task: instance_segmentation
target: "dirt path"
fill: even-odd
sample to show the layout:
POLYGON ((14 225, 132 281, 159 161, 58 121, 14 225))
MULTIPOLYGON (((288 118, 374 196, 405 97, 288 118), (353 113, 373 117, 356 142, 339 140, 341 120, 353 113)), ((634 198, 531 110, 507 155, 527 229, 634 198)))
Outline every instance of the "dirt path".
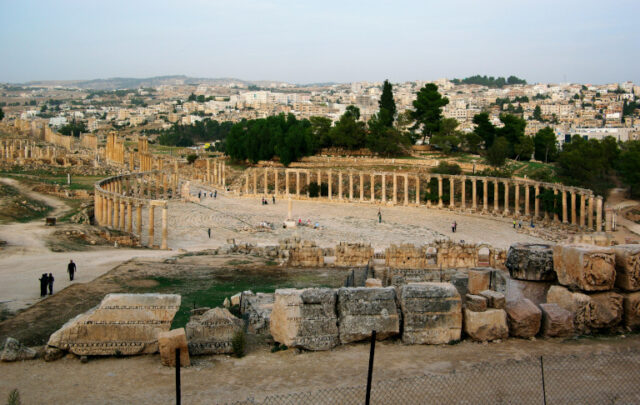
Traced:
MULTIPOLYGON (((0 252, 0 303, 12 312, 21 309, 40 301, 38 278, 44 273, 52 273, 55 279, 54 292, 62 289, 71 284, 66 271, 66 266, 71 258, 77 263, 78 271, 74 283, 82 283, 91 281, 120 263, 136 256, 162 256, 174 253, 163 251, 124 249, 95 249, 90 251, 57 253, 50 251, 46 245, 46 240, 56 228, 45 226, 43 219, 25 223, 13 223, 0 226, 0 240, 6 241, 7 245, 0 252)), ((58 198, 35 192, 14 179, 0 178, 1 182, 12 186, 30 198, 42 201, 54 208, 50 216, 59 216, 71 208, 66 203, 58 198)))
MULTIPOLYGON (((211 404, 238 401, 250 397, 260 399, 269 394, 311 391, 341 387, 361 386, 365 385, 369 351, 369 344, 351 344, 326 352, 306 352, 298 354, 293 350, 271 353, 265 345, 253 350, 245 357, 240 359, 222 355, 192 358, 193 365, 182 370, 182 391, 184 404, 211 404)), ((47 364, 41 360, 0 364, 0 398, 4 399, 11 389, 18 388, 24 403, 111 404, 122 403, 149 404, 172 403, 174 392, 174 370, 161 365, 159 354, 121 359, 114 358, 94 359, 83 365, 77 358, 67 358, 47 364)), ((406 346, 394 341, 379 342, 376 347, 373 384, 387 380, 426 374, 435 375, 471 370, 480 363, 492 363, 543 355, 582 355, 636 348, 640 343, 640 335, 626 337, 587 338, 565 341, 558 339, 532 341, 519 339, 509 339, 500 343, 481 344, 465 341, 457 345, 422 345, 406 346)))

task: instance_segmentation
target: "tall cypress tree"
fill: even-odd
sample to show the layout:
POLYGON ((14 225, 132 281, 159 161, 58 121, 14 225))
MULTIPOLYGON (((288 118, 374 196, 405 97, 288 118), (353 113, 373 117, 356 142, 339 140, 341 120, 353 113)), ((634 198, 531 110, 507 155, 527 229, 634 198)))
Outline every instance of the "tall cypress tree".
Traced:
POLYGON ((395 115, 397 111, 395 102, 393 96, 391 83, 387 80, 385 80, 383 85, 383 89, 381 97, 379 101, 380 114, 380 118, 384 126, 391 127, 393 124, 395 115))

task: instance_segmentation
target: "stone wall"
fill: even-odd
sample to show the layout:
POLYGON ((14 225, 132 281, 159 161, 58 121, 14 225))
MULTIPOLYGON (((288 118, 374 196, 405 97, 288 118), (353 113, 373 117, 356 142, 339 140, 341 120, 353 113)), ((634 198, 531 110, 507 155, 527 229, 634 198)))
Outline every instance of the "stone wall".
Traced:
POLYGON ((358 266, 366 266, 372 258, 374 251, 370 244, 340 242, 335 249, 335 266, 343 267, 358 266))

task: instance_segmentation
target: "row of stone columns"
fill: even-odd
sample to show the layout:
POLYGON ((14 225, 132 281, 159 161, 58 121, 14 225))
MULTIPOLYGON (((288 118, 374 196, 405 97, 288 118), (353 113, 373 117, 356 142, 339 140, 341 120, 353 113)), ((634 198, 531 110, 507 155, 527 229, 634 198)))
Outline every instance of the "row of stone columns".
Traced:
MULTIPOLYGON (((155 242, 154 227, 154 215, 155 207, 162 207, 162 228, 160 249, 168 249, 168 202, 163 200, 148 200, 127 196, 126 190, 133 190, 132 180, 137 181, 139 177, 123 176, 105 180, 96 186, 94 197, 94 216, 97 223, 102 226, 133 233, 133 210, 136 209, 136 234, 142 238, 142 206, 147 205, 149 210, 148 239, 148 246, 153 247, 155 242)), ((139 187, 138 192, 144 196, 144 188, 139 187)), ((139 182, 139 186, 144 186, 146 178, 139 182)), ((151 183, 150 177, 147 184, 151 183)))
MULTIPOLYGON (((428 186, 432 179, 437 179, 437 207, 444 208, 470 210, 477 212, 498 214, 504 216, 535 218, 549 217, 549 213, 541 211, 539 195, 542 189, 551 189, 555 195, 561 194, 561 216, 553 212, 553 220, 591 229, 602 230, 602 218, 603 202, 602 197, 594 197, 590 191, 542 183, 505 179, 468 176, 434 175, 424 175, 428 186), (447 179, 449 183, 449 201, 443 201, 443 183, 447 179), (493 184, 493 209, 489 208, 489 183, 493 184), (467 183, 471 182, 471 200, 467 199, 467 183), (503 206, 499 207, 501 183, 503 188, 503 206), (483 202, 478 201, 478 189, 482 187, 483 202), (458 184, 460 201, 456 203, 456 193, 458 184), (524 191, 524 201, 521 201, 521 187, 524 191), (533 208, 530 199, 533 192, 533 208)), ((369 180, 370 186, 369 201, 408 205, 421 205, 421 195, 426 189, 421 189, 421 175, 405 173, 345 172, 328 170, 284 169, 284 195, 300 197, 302 184, 306 184, 308 197, 308 187, 313 180, 320 186, 326 180, 329 200, 365 201, 365 180, 369 180), (392 196, 387 196, 389 178, 392 183, 392 196), (402 181, 403 190, 399 199, 399 177, 402 181), (348 193, 342 188, 348 175, 348 193), (334 178, 338 184, 337 197, 334 192, 334 178), (355 180, 359 181, 357 191, 354 187, 355 180), (376 195, 376 189, 380 189, 379 200, 376 195), (412 190, 414 198, 409 197, 412 190)), ((244 194, 281 194, 281 174, 278 169, 264 168, 245 172, 244 194)), ((431 201, 427 201, 426 206, 432 206, 431 201)))
POLYGON ((226 165, 224 161, 216 159, 212 161, 211 159, 206 159, 206 176, 204 180, 208 183, 212 185, 224 186, 226 183, 225 173, 226 165))

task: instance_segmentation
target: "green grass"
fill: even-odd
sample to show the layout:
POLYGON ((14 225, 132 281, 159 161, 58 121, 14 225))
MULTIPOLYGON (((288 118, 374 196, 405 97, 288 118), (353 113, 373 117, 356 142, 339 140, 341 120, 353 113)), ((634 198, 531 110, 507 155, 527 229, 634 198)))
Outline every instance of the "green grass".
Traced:
MULTIPOLYGON (((7 177, 26 182, 50 184, 67 185, 67 175, 64 173, 54 173, 40 170, 24 171, 17 170, 19 171, 4 172, 0 172, 0 176, 7 177)), ((69 188, 73 190, 93 190, 96 182, 107 177, 105 176, 76 176, 72 175, 69 188)))
POLYGON ((266 269, 254 270, 235 269, 221 274, 213 273, 206 277, 181 278, 163 277, 154 277, 148 278, 158 283, 155 287, 147 288, 129 288, 134 292, 180 293, 182 299, 180 308, 173 321, 172 329, 185 326, 189 319, 191 310, 195 307, 217 307, 222 306, 224 299, 242 291, 250 290, 254 292, 272 293, 279 288, 328 287, 338 287, 342 285, 343 280, 342 276, 332 275, 328 278, 317 270, 313 271, 296 272, 270 271, 266 269))

